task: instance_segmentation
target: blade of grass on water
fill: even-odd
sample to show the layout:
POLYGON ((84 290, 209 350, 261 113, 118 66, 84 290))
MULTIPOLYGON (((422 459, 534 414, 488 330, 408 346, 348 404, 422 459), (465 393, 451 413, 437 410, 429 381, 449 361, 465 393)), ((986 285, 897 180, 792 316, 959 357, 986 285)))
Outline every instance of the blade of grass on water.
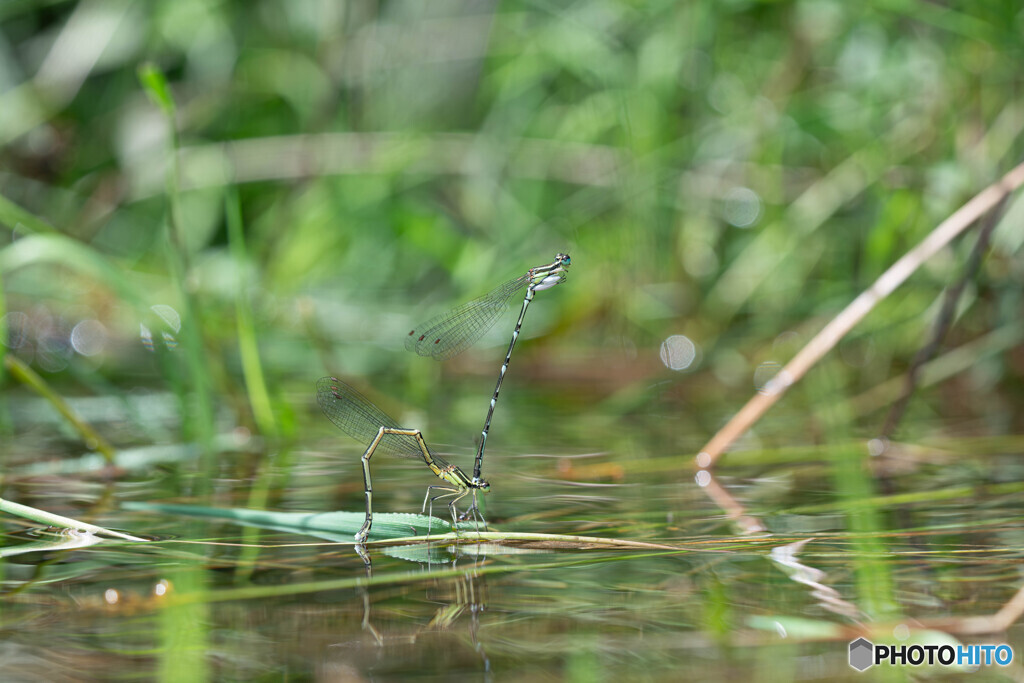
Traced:
MULTIPOLYGON (((230 508, 213 508, 181 504, 168 504, 137 502, 127 502, 122 505, 123 509, 158 512, 173 515, 221 519, 258 527, 294 533, 306 534, 341 542, 352 542, 354 534, 360 530, 365 519, 365 512, 336 511, 312 513, 296 513, 230 508)), ((451 522, 418 514, 396 513, 375 513, 369 540, 382 540, 415 536, 426 536, 429 528, 431 534, 447 533, 452 530, 451 522)), ((468 530, 474 528, 472 524, 467 522, 459 526, 468 530)))
POLYGON ((11 514, 50 526, 72 529, 82 529, 97 534, 105 535, 132 541, 143 542, 147 540, 70 518, 47 512, 42 510, 0 498, 0 511, 11 514))
MULTIPOLYGON (((375 513, 369 541, 398 540, 408 542, 416 538, 434 537, 458 531, 467 532, 473 540, 528 543, 532 548, 571 549, 614 548, 681 551, 687 548, 670 545, 622 539, 539 533, 479 531, 472 521, 461 522, 453 529, 452 524, 444 519, 409 513, 375 513)), ((364 512, 339 511, 312 513, 297 513, 231 508, 216 508, 179 504, 148 503, 135 501, 122 503, 122 509, 155 512, 172 515, 218 519, 292 533, 306 534, 338 542, 352 543, 354 533, 360 529, 365 518, 364 512)), ((737 541, 727 538, 721 546, 700 548, 710 552, 719 552, 730 549, 737 541)), ((749 547, 749 540, 739 541, 740 547, 749 547)))

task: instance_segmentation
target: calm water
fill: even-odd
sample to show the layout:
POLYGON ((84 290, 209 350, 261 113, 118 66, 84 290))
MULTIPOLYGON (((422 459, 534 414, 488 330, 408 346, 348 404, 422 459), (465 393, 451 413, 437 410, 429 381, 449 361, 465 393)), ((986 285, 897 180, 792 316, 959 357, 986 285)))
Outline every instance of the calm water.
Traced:
MULTIPOLYGON (((55 438, 44 417, 4 450, 10 466, 4 498, 158 539, 146 545, 72 538, 80 547, 61 551, 42 546, 68 535, 40 534, 6 518, 4 680, 168 679, 267 680, 656 680, 701 679, 812 680, 865 678, 847 666, 847 643, 863 632, 879 642, 943 642, 927 628, 949 617, 982 616, 996 611, 1019 590, 1024 478, 1017 439, 947 439, 897 448, 867 469, 864 444, 853 439, 825 447, 739 451, 722 460, 715 483, 766 530, 748 535, 724 513, 712 490, 695 484, 690 456, 699 444, 664 427, 673 406, 632 417, 598 406, 582 418, 565 420, 574 399, 538 409, 540 397, 513 398, 496 426, 484 470, 493 484, 485 505, 493 530, 634 540, 632 548, 559 541, 370 548, 371 572, 344 536, 242 527, 233 521, 123 508, 129 501, 292 511, 362 510, 359 447, 323 420, 309 396, 299 421, 308 430, 292 448, 273 448, 226 429, 211 490, 203 494, 194 452, 177 449, 156 458, 163 463, 105 475, 55 471, 76 463, 75 443, 55 438), (857 489, 858 471, 872 488, 866 497, 857 489)), ((374 464, 376 511, 418 513, 425 487, 436 481, 422 465, 383 457, 374 464)), ((451 460, 469 469, 473 448, 435 427, 451 460)), ((1014 627, 1006 634, 959 635, 961 642, 1008 643, 1019 653, 1022 632, 1014 627)), ((1008 670, 985 666, 982 677, 1020 676, 1019 657, 1008 670)), ((29 401, 26 414, 46 414, 29 401)))

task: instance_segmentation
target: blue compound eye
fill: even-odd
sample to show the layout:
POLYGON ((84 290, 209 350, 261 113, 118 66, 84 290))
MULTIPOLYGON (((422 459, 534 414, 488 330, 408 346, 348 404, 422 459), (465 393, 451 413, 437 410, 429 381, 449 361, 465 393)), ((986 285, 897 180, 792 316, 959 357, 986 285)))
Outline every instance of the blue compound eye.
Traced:
POLYGON ((571 265, 571 260, 569 255, 567 254, 562 254, 560 259, 563 265, 571 265))

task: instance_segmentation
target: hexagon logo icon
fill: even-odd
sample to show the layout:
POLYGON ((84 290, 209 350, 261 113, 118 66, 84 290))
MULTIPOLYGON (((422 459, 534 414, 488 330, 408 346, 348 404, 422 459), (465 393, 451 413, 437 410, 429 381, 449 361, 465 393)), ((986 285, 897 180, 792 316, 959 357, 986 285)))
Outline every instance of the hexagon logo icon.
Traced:
POLYGON ((849 643, 849 665, 859 671, 864 671, 873 665, 873 644, 865 638, 861 637, 849 643))

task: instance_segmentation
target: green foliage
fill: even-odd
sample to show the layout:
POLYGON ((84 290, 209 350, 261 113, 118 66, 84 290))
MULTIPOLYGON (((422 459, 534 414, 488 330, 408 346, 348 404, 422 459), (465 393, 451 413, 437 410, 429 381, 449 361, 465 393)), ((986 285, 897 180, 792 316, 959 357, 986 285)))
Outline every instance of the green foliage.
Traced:
POLYGON ((165 76, 154 64, 146 62, 140 65, 138 69, 139 80, 150 98, 163 112, 169 119, 173 119, 175 115, 175 103, 165 76))
MULTIPOLYGON (((182 286, 201 300, 202 344, 229 369, 212 375, 214 395, 242 395, 239 368, 246 368, 260 430, 271 429, 267 403, 287 383, 322 374, 319 364, 424 396, 432 377, 400 367, 410 360, 392 355, 406 322, 422 309, 466 299, 562 249, 577 261, 570 287, 552 297, 531 323, 538 349, 588 358, 619 355, 625 347, 652 361, 666 335, 694 334, 707 370, 733 352, 752 360, 786 329, 803 335, 806 316, 833 313, 977 188, 1004 170, 1020 147, 1013 84, 1019 80, 1018 12, 1012 2, 942 9, 918 4, 851 5, 824 1, 786 3, 627 3, 605 0, 559 11, 512 3, 491 14, 402 2, 366 12, 290 4, 252 9, 247 3, 157 3, 123 14, 116 3, 96 4, 121 22, 97 37, 103 58, 67 72, 42 67, 32 88, 8 91, 0 128, 7 160, 0 221, 35 232, 60 231, 112 260, 135 292, 152 306, 182 286), (311 324, 340 349, 338 357, 317 360, 306 340, 311 324), (159 234, 167 223, 184 268, 180 285, 159 234), (229 230, 222 207, 229 188, 237 188, 239 229, 229 230), (244 239, 246 258, 224 259, 231 232, 244 239), (259 338, 267 389, 258 389, 252 338, 259 338), (174 127, 158 126, 140 91, 174 127), (181 137, 175 161, 167 154, 166 135, 181 137), (170 212, 152 199, 169 191, 170 212)), ((896 295, 914 314, 871 320, 873 345, 906 358, 928 327, 920 312, 957 273, 958 253, 896 295)), ((13 45, 26 44, 44 24, 70 39, 78 25, 62 23, 63 5, 48 11, 25 2, 7 9, 1 29, 13 45)), ((990 296, 973 299, 965 315, 983 326, 994 319, 1013 280, 988 278, 990 296)), ((6 283, 15 311, 54 295, 16 273, 6 283)), ((134 357, 105 357, 100 372, 153 375, 153 366, 134 357)), ((196 324, 179 333, 197 387, 196 324)), ((101 320, 117 338, 131 339, 138 325, 129 318, 101 320)), ((57 40, 49 49, 52 65, 85 47, 57 40)), ((32 73, 15 51, 3 57, 6 74, 32 73)), ((996 269, 1014 258, 1005 251, 993 255, 996 269)))
MULTIPOLYGON (((313 381, 327 373, 341 376, 466 465, 511 325, 501 325, 464 357, 441 365, 403 351, 409 326, 567 251, 574 261, 567 284, 537 295, 504 386, 489 441, 490 519, 573 552, 518 564, 512 552, 478 570, 511 575, 497 600, 498 632, 536 667, 509 677, 625 678, 642 662, 653 678, 677 675, 681 647, 704 650, 745 628, 790 630, 793 676, 814 677, 799 662, 835 661, 835 650, 811 650, 803 640, 846 632, 808 594, 774 590, 787 579, 763 561, 769 542, 743 540, 699 559, 584 556, 585 541, 551 540, 568 528, 591 536, 669 539, 722 531, 726 523, 692 485, 692 454, 780 363, 966 200, 1020 161, 1024 148, 1024 17, 1019 2, 799 1, 415 2, 17 0, 0 4, 0 339, 0 354, 29 367, 38 382, 1 375, 0 409, 6 493, 45 498, 37 506, 76 506, 72 519, 112 513, 121 498, 172 502, 196 509, 319 511, 345 508, 324 537, 348 542, 362 523, 361 444, 347 443, 314 408, 313 381), (112 445, 114 467, 95 481, 94 439, 53 414, 58 397, 112 445), (684 372, 665 368, 661 344, 683 334, 697 345, 696 363, 684 372), (610 622, 619 595, 635 598, 610 622)), ((877 434, 912 356, 929 335, 944 289, 958 280, 977 233, 967 233, 877 307, 806 381, 794 387, 741 445, 753 501, 774 524, 820 529, 846 525, 845 554, 807 546, 843 596, 874 616, 904 613, 907 575, 920 569, 919 605, 938 574, 926 559, 892 563, 893 550, 910 553, 920 539, 892 539, 893 509, 924 517, 906 525, 946 535, 941 564, 962 562, 961 547, 983 548, 990 566, 1013 577, 1016 557, 999 566, 998 548, 1020 547, 1012 528, 969 535, 949 520, 953 506, 980 526, 1019 518, 1021 362, 1022 200, 1015 196, 999 226, 897 436, 916 445, 910 467, 934 457, 941 466, 916 477, 867 469, 861 443, 877 434), (1007 441, 954 443, 950 433, 1007 441)), ((439 550, 391 550, 396 570, 371 580, 347 546, 308 551, 262 544, 274 534, 303 533, 294 516, 247 527, 238 556, 235 523, 210 518, 181 528, 178 508, 124 508, 123 527, 171 525, 164 543, 89 550, 105 563, 4 570, 5 576, 88 577, 64 592, 75 606, 58 615, 102 622, 107 589, 151 595, 131 579, 170 579, 178 593, 138 609, 158 619, 116 623, 134 657, 161 651, 148 672, 172 680, 336 677, 350 672, 310 663, 262 668, 255 648, 231 642, 216 602, 270 600, 281 629, 305 642, 308 613, 324 628, 308 642, 357 655, 350 633, 369 631, 379 593, 350 615, 329 602, 361 585, 417 586, 467 574, 439 550), (415 575, 398 558, 446 565, 415 575), (294 606, 283 595, 316 595, 294 606)), ((375 459, 375 534, 404 535, 402 511, 419 510, 430 474, 375 459)), ((717 670, 686 669, 682 677, 733 678, 777 651, 733 648, 717 670)), ((1013 594, 1008 585, 960 588, 958 576, 941 581, 949 598, 1013 594)), ((34 639, 77 654, 109 632, 66 641, 49 630, 34 639)), ((246 612, 253 643, 282 635, 246 612)), ((38 614, 11 613, 11 624, 39 624, 38 614)))

